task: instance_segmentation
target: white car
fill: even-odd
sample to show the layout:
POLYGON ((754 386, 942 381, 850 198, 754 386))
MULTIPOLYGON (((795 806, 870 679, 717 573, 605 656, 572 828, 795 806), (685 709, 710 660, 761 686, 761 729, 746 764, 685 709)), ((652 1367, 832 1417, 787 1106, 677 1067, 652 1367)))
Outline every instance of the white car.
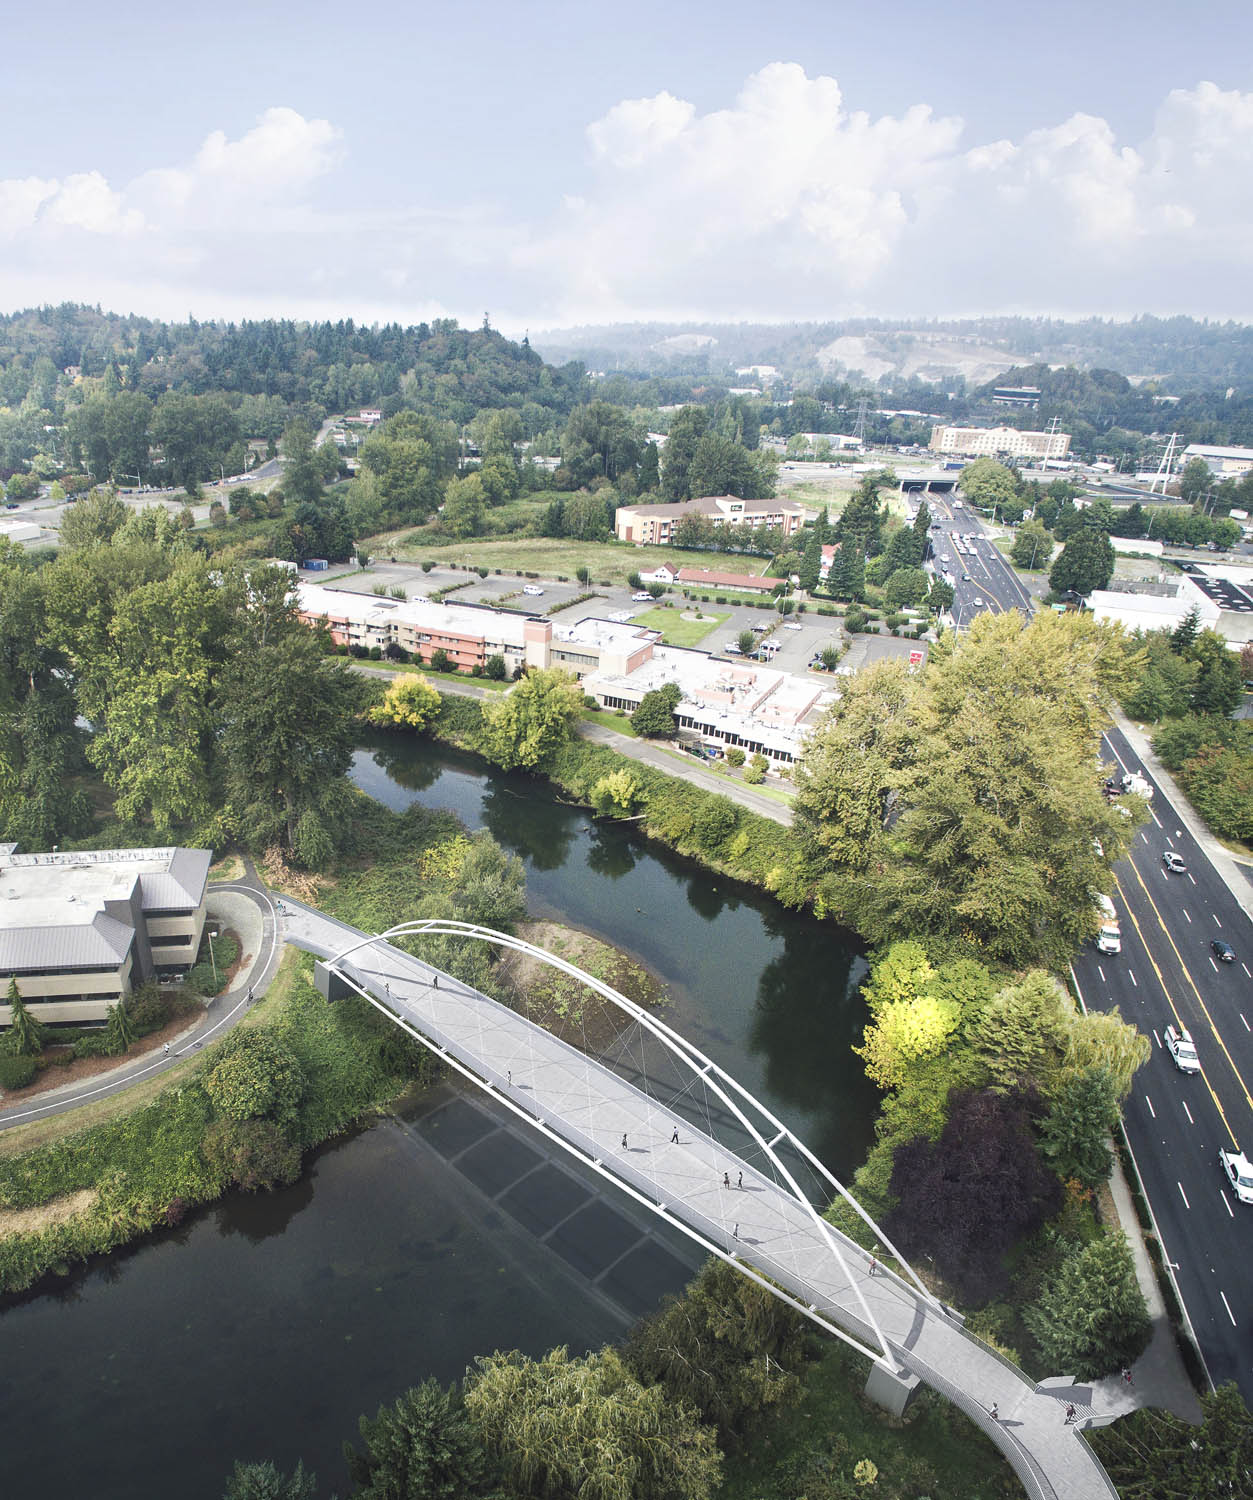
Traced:
POLYGON ((631 597, 633 602, 652 602, 653 596, 646 591, 634 593, 631 597))
POLYGON ((1177 1031, 1173 1025, 1167 1025, 1164 1035, 1166 1047, 1179 1070, 1186 1073, 1196 1073, 1200 1071, 1200 1062, 1195 1046, 1188 1030, 1184 1028, 1177 1031))
POLYGON ((785 622, 783 628, 793 631, 799 631, 803 628, 799 623, 785 622))
POLYGON ((974 600, 974 606, 981 609, 984 605, 984 601, 982 597, 976 596, 974 600))
POLYGON ((1253 1166, 1242 1151, 1229 1151, 1219 1148, 1219 1160, 1228 1181, 1239 1201, 1246 1203, 1253 1203, 1253 1166))
POLYGON ((527 584, 523 587, 522 591, 524 595, 535 597, 544 595, 544 590, 541 586, 527 584))

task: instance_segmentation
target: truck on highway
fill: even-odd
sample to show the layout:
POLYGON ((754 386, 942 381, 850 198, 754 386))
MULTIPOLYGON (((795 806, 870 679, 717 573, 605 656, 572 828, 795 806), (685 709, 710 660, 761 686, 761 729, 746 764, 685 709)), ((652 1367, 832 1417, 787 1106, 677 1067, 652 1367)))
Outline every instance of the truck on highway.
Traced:
POLYGON ((1122 779, 1122 786, 1124 792, 1140 796, 1146 801, 1150 801, 1153 796, 1153 787, 1139 772, 1132 772, 1124 775, 1122 779))
POLYGON ((1093 890, 1092 895, 1102 917, 1096 940, 1096 946, 1100 952, 1108 954, 1117 954, 1121 952, 1121 933, 1116 909, 1110 898, 1102 893, 1093 890))

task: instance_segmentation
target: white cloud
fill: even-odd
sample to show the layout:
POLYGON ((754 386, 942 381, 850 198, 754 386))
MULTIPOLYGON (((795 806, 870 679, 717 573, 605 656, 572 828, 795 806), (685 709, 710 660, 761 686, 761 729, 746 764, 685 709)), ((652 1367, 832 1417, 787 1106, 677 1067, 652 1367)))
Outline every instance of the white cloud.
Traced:
POLYGON ((1253 316, 1248 283, 1250 221, 1253 217, 1253 96, 1206 83, 1168 95, 1145 142, 1122 142, 1108 120, 1083 112, 1017 140, 966 143, 962 121, 918 104, 893 117, 850 110, 835 78, 809 76, 796 64, 772 63, 747 79, 732 107, 703 114, 670 93, 619 104, 588 128, 593 184, 565 201, 553 224, 518 253, 526 268, 552 267, 564 304, 553 308, 554 319, 585 321, 616 317, 832 317, 860 312, 917 314, 1018 309, 1128 313, 1147 309, 1253 316))
POLYGON ((1204 83, 1167 94, 1145 139, 1127 141, 1100 115, 1081 112, 1016 139, 969 140, 962 120, 920 104, 879 116, 854 108, 838 81, 777 61, 751 75, 727 107, 703 111, 674 91, 622 100, 587 127, 581 177, 550 210, 531 192, 531 222, 512 221, 488 203, 423 201, 421 155, 413 153, 408 197, 394 174, 369 193, 372 174, 340 174, 348 147, 335 123, 269 107, 238 137, 216 128, 183 160, 159 162, 127 183, 113 184, 87 160, 58 179, 23 175, 0 181, 0 307, 67 297, 176 316, 349 314, 413 319, 455 311, 475 320, 484 305, 507 326, 623 318, 831 318, 860 313, 913 316, 1023 310, 1116 315, 1148 311, 1253 317, 1248 270, 1253 227, 1253 95, 1204 83))

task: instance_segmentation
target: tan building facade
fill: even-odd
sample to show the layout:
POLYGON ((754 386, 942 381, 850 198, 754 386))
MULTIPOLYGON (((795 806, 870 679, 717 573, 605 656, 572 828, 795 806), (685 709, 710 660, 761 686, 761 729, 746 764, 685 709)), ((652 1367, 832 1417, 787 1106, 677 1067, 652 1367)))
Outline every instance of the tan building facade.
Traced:
POLYGON ((980 428, 938 425, 933 427, 929 446, 932 452, 974 457, 994 457, 1059 459, 1068 456, 1071 438, 1069 433, 1057 432, 1025 431, 1010 427, 980 428))
POLYGON ((640 545, 666 545, 674 540, 681 521, 688 516, 699 516, 711 522, 714 527, 741 525, 753 527, 766 526, 780 529, 785 536, 791 536, 803 526, 805 509, 797 502, 781 499, 747 500, 727 495, 673 503, 618 507, 615 517, 615 532, 619 540, 640 545))
MULTIPOLYGON (((108 1009, 137 986, 164 972, 186 970, 196 961, 205 925, 205 896, 211 853, 206 850, 161 848, 21 854, 10 851, 0 855, 0 984, 5 990, 11 977, 39 1021, 77 1023, 106 1020, 108 1009)), ((10 1007, 0 1003, 0 1027, 11 1023, 10 1007)))

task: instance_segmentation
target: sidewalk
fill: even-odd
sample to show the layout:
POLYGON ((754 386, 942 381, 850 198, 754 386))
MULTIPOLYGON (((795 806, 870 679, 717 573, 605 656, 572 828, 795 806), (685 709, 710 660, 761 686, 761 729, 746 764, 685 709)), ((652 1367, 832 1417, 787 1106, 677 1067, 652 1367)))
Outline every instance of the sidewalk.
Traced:
POLYGON ((1177 816, 1201 848, 1246 914, 1253 916, 1253 869, 1216 839, 1193 808, 1186 794, 1152 750, 1149 735, 1115 709, 1114 716, 1115 725, 1124 736, 1169 798, 1177 816))
POLYGON ((1187 1374, 1133 1202, 1132 1195, 1120 1162, 1116 1159, 1110 1185, 1118 1220, 1130 1244, 1138 1282, 1147 1304, 1153 1328, 1151 1342, 1133 1368, 1134 1385, 1128 1386, 1117 1373, 1093 1384, 1093 1390, 1101 1395, 1103 1409, 1115 1417, 1145 1406, 1166 1409, 1187 1421, 1200 1424, 1202 1416, 1199 1400, 1187 1374))

